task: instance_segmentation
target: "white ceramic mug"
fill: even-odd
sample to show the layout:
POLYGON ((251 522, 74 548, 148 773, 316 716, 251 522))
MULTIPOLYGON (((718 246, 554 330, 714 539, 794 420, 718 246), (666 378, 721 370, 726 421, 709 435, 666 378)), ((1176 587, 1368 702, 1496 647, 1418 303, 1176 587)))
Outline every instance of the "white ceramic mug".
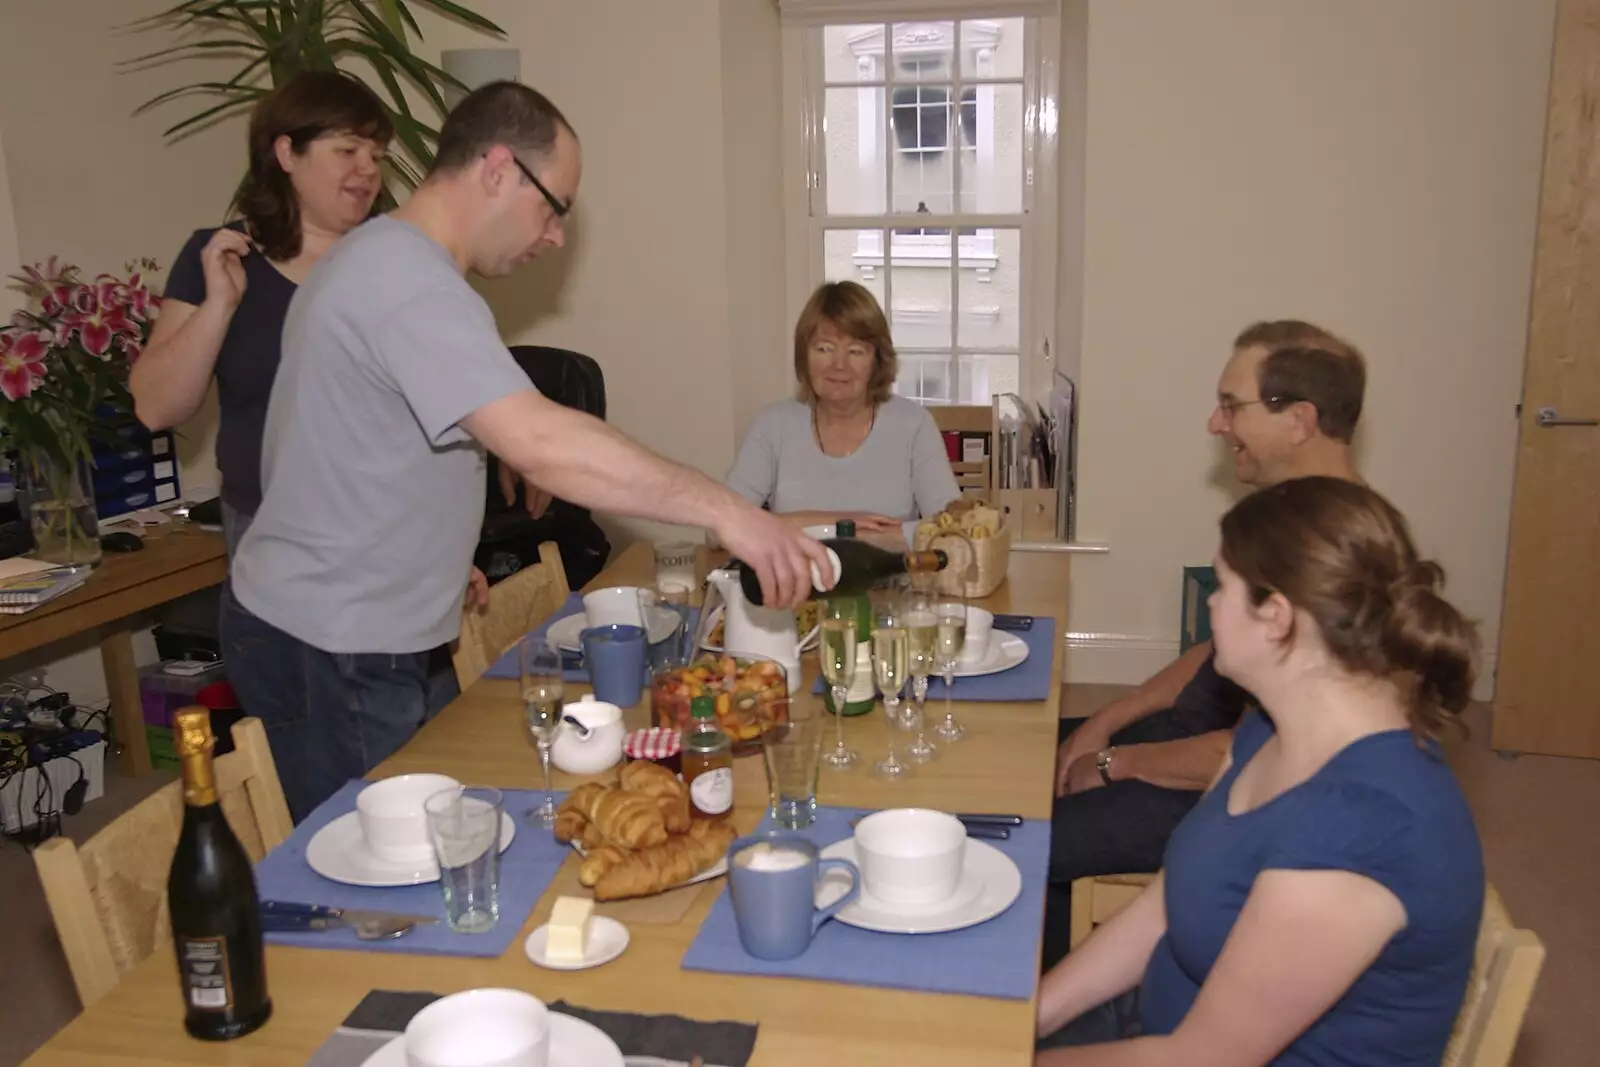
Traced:
POLYGON ((954 895, 961 881, 967 840, 966 827, 952 815, 927 809, 903 808, 883 810, 861 819, 855 829, 856 862, 861 871, 863 892, 883 902, 916 905, 937 903, 954 895))
POLYGON ((612 625, 644 626, 644 607, 647 598, 653 601, 653 595, 647 590, 637 587, 607 587, 586 594, 582 597, 588 628, 612 625))
POLYGON ((965 666, 971 666, 982 662, 987 655, 992 636, 994 614, 984 609, 968 606, 966 614, 965 637, 960 663, 965 666))
POLYGON ((465 991, 442 998, 417 1013, 404 1030, 404 1045, 408 1067, 548 1067, 551 1023, 545 1003, 519 990, 490 988, 465 991))
POLYGON ((428 862, 433 856, 423 806, 428 797, 449 789, 460 789, 460 783, 448 776, 437 774, 408 774, 381 780, 365 787, 357 796, 356 806, 358 818, 367 847, 378 858, 395 862, 428 862))

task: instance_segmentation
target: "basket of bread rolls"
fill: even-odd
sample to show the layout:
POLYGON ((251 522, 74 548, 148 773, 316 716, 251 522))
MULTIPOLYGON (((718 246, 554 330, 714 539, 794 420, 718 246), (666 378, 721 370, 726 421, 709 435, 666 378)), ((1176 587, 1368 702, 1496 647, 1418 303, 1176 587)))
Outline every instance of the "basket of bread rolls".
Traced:
POLYGON ((643 759, 625 764, 616 783, 587 782, 573 789, 560 805, 554 829, 556 840, 577 845, 584 856, 578 872, 581 885, 592 889, 596 900, 601 902, 651 895, 682 885, 721 862, 737 833, 730 821, 692 818, 687 786, 669 770, 643 759))
POLYGON ((914 549, 920 551, 935 549, 945 551, 949 559, 948 566, 932 576, 934 588, 948 596, 979 598, 992 594, 1005 581, 1012 542, 1012 525, 1000 510, 980 501, 956 500, 932 518, 922 520, 916 528, 914 549))

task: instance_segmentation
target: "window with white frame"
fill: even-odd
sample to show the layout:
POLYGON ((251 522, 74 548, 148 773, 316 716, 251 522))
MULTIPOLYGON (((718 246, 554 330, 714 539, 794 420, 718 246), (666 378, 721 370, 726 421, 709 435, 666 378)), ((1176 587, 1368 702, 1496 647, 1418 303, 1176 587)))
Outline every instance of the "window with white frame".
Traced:
POLYGON ((1033 210, 1054 150, 1054 127, 1038 118, 1054 105, 1054 93, 1041 76, 1045 19, 1033 16, 838 23, 795 28, 800 79, 790 81, 791 103, 803 110, 806 205, 807 289, 825 280, 854 279, 873 291, 888 313, 902 369, 895 391, 923 403, 987 403, 998 392, 1029 393, 1028 355, 1045 349, 1054 306, 1047 294, 1054 281, 1054 213, 1033 210))

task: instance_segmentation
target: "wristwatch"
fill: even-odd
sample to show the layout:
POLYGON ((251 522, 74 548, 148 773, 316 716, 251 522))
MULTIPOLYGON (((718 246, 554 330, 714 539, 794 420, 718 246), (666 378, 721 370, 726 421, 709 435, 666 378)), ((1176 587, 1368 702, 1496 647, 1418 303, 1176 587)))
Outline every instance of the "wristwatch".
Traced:
POLYGON ((1110 770, 1115 750, 1115 746, 1097 752, 1096 761, 1096 766, 1104 784, 1109 785, 1113 782, 1110 774, 1110 770))

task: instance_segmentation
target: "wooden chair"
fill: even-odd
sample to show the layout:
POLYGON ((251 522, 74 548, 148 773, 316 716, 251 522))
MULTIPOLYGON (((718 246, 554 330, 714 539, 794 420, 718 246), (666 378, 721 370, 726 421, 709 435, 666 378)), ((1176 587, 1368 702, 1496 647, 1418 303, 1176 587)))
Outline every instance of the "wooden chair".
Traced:
MULTIPOLYGON (((1508 1067, 1545 955, 1544 945, 1533 931, 1516 928, 1493 885, 1486 888, 1484 909, 1468 989, 1440 1067, 1508 1067)), ((1070 943, 1075 949, 1090 933, 1129 904, 1155 877, 1139 874, 1079 878, 1073 882, 1070 943)))
POLYGON ((1540 938, 1530 930, 1516 928, 1493 885, 1487 888, 1483 915, 1468 989, 1441 1067, 1508 1067, 1546 953, 1540 938))
MULTIPOLYGON (((122 975, 171 938, 165 888, 183 819, 182 781, 173 782, 146 798, 78 847, 64 836, 51 839, 34 851, 35 863, 51 914, 83 1007, 93 1004, 116 984, 122 975)), ((232 726, 236 750, 215 759, 215 774, 223 813, 254 863, 290 835, 292 823, 261 720, 249 716, 232 726)))
POLYGON ((452 659, 459 686, 464 691, 486 671, 503 653, 564 604, 570 592, 558 546, 553 542, 542 542, 539 547, 541 562, 524 568, 492 587, 487 610, 468 607, 463 608, 461 634, 452 659))
POLYGON ((1074 949, 1093 932, 1094 928, 1105 923, 1133 901, 1156 877, 1152 874, 1119 874, 1078 878, 1072 881, 1069 946, 1074 949))

